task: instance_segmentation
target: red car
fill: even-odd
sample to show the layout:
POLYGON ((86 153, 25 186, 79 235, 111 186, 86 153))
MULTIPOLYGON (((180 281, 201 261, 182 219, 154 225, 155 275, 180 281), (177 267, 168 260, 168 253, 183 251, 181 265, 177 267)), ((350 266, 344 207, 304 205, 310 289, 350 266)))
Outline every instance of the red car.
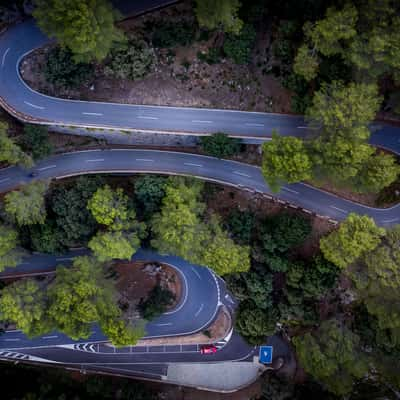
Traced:
POLYGON ((205 355, 208 354, 213 354, 217 352, 217 348, 213 345, 202 345, 200 349, 200 353, 205 355))

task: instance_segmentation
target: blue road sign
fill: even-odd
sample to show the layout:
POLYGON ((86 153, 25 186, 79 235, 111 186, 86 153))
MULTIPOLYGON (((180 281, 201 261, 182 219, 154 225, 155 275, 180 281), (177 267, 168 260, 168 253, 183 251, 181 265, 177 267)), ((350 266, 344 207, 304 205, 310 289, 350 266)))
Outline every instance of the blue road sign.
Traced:
POLYGON ((259 359, 260 363, 266 364, 270 364, 272 363, 273 353, 273 346, 260 346, 259 353, 259 359))

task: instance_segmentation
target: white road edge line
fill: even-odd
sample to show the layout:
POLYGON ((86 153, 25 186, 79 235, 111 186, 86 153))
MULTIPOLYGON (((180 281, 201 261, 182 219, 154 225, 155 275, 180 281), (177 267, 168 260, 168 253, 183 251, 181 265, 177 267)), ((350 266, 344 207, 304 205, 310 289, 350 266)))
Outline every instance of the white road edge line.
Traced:
POLYGON ((96 116, 100 116, 104 115, 102 113, 90 112, 82 112, 82 114, 87 115, 96 116))
POLYGON ((44 167, 38 169, 38 171, 42 171, 53 168, 56 168, 56 165, 52 165, 44 167))
POLYGON ((185 163, 183 164, 189 166, 202 167, 202 165, 201 164, 189 163, 185 163))
POLYGON ((25 101, 24 102, 24 103, 34 108, 39 109, 44 109, 45 107, 35 105, 29 102, 25 101))
POLYGON ((342 209, 334 206, 330 205, 330 207, 339 211, 347 214, 349 212, 347 211, 342 209))
POLYGON ((237 171, 233 171, 233 173, 237 175, 246 177, 250 178, 251 176, 247 174, 237 171))
POLYGON ((3 55, 2 60, 2 67, 4 66, 5 60, 5 59, 7 55, 10 50, 10 48, 7 48, 3 55))

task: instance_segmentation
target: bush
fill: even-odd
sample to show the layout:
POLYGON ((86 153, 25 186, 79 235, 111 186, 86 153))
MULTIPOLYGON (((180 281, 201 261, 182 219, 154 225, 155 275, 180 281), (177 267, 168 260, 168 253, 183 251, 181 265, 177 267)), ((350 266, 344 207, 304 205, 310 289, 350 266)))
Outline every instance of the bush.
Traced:
POLYGON ((229 138, 226 134, 222 133, 216 133, 210 136, 205 136, 201 137, 200 141, 200 145, 203 151, 210 155, 220 158, 224 158, 232 156, 240 152, 241 148, 241 140, 234 138, 229 138))
POLYGON ((150 175, 145 175, 138 178, 134 183, 135 197, 141 207, 146 215, 149 215, 159 210, 162 200, 165 195, 165 189, 167 181, 167 178, 158 176, 150 175))
POLYGON ((204 53, 199 51, 197 54, 197 58, 201 61, 208 63, 210 65, 216 64, 220 62, 221 60, 221 49, 217 47, 214 47, 209 49, 207 53, 204 53))
POLYGON ((165 312, 168 306, 172 304, 175 298, 174 294, 169 290, 157 285, 150 293, 146 300, 141 299, 141 300, 138 306, 143 318, 149 321, 155 318, 165 312))
POLYGON ((234 239, 241 243, 245 244, 249 244, 251 239, 252 234, 256 219, 254 214, 250 211, 245 211, 235 210, 230 213, 227 223, 228 230, 233 234, 234 239))
POLYGON ((144 41, 141 42, 131 43, 128 48, 122 48, 112 51, 111 54, 110 60, 105 68, 106 75, 121 79, 127 79, 136 80, 145 77, 153 68, 156 57, 154 50, 147 45, 144 41))
POLYGON ((61 88, 67 89, 76 87, 89 82, 92 77, 94 72, 94 68, 92 64, 80 63, 75 63, 73 60, 71 50, 56 47, 49 52, 47 56, 47 61, 44 70, 45 77, 47 81, 61 88))
POLYGON ((195 26, 193 23, 183 22, 175 23, 171 22, 167 22, 162 24, 157 25, 154 30, 152 36, 152 42, 153 46, 160 48, 168 48, 178 46, 186 46, 192 43, 194 39, 195 33, 195 26))
POLYGON ((24 125, 24 135, 23 140, 24 146, 26 150, 30 151, 34 160, 38 160, 44 158, 49 155, 53 151, 53 147, 49 141, 49 136, 47 127, 42 126, 38 125, 24 125))
POLYGON ((250 60, 251 53, 254 43, 256 37, 256 33, 254 29, 251 25, 245 25, 242 29, 238 35, 232 34, 228 34, 225 40, 223 48, 225 53, 227 57, 231 59, 237 64, 247 64, 250 60))

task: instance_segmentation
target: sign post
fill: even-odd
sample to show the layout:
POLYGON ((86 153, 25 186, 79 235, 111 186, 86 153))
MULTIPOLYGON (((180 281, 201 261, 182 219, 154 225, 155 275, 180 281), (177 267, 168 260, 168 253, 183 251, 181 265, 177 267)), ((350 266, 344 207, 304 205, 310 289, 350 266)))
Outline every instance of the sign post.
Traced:
POLYGON ((273 346, 260 346, 259 353, 259 362, 265 364, 270 364, 272 363, 273 355, 273 346))

